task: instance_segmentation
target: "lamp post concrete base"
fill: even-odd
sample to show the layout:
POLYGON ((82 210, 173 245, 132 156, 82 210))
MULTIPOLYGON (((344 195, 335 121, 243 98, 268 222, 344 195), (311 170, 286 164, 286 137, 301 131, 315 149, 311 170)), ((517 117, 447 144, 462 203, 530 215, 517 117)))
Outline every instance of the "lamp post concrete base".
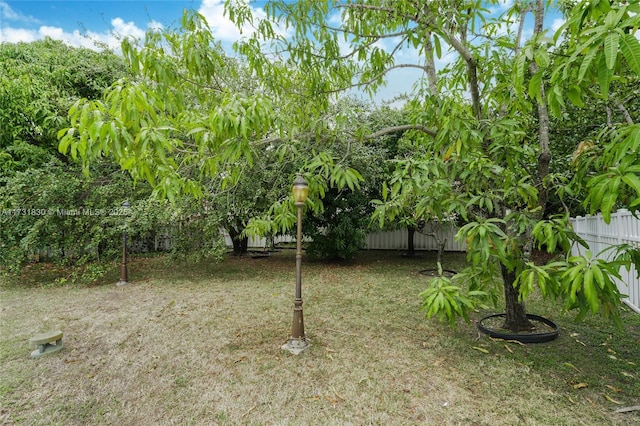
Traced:
POLYGON ((123 286, 130 284, 127 282, 129 281, 121 281, 123 280, 116 282, 116 286, 120 287, 123 286))
POLYGON ((307 338, 290 338, 288 342, 284 344, 281 348, 293 354, 294 355, 298 355, 309 348, 311 346, 307 338))

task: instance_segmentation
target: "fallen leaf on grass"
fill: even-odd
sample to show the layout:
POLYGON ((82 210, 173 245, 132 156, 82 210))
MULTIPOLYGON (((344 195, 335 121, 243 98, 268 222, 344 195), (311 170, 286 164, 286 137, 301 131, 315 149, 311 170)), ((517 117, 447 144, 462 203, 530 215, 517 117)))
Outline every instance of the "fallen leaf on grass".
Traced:
POLYGON ((258 406, 255 405, 253 406, 243 414, 242 414, 241 418, 244 418, 245 417, 258 406))
POLYGON ((335 404, 340 401, 339 400, 339 399, 331 397, 330 395, 325 395, 325 397, 331 404, 335 404))
POLYGON ((633 406, 620 408, 614 411, 614 413, 622 413, 636 411, 640 411, 640 405, 635 405, 637 406, 633 406))
POLYGON ((622 405, 622 402, 617 401, 610 397, 606 394, 604 394, 605 398, 609 401, 613 403, 618 405, 622 405))
POLYGON ((614 360, 618 360, 616 359, 618 358, 613 355, 608 355, 609 358, 614 360))
POLYGON ((505 344, 504 346, 506 350, 512 354, 513 354, 513 351, 505 344))
POLYGON ((577 333, 572 333, 571 332, 570 337, 576 337, 580 335, 577 333))
POLYGON ((615 392, 622 392, 622 389, 620 389, 610 385, 606 385, 604 386, 611 390, 615 392))
POLYGON ((446 360, 446 358, 444 357, 442 357, 440 358, 433 363, 433 366, 437 366, 436 367, 440 365, 440 364, 446 360))
POLYGON ((580 389, 588 387, 588 384, 583 382, 575 384, 573 386, 574 389, 580 389))
POLYGON ((505 342, 518 344, 522 346, 526 346, 526 344, 517 340, 511 339, 506 339, 489 337, 490 340, 495 341, 503 341, 505 342))
POLYGON ((333 393, 340 399, 344 401, 346 400, 343 396, 338 393, 333 387, 332 389, 333 393))
POLYGON ((635 377, 634 375, 625 371, 620 372, 625 376, 628 377, 635 377))
POLYGON ((565 365, 576 370, 576 371, 581 372, 579 369, 572 364, 568 362, 565 362, 564 365, 565 365))
POLYGON ((489 351, 483 348, 474 346, 475 347, 471 347, 474 349, 483 353, 488 354, 489 354, 489 351))
POLYGON ((575 340, 576 342, 586 347, 587 345, 583 342, 576 339, 575 340))

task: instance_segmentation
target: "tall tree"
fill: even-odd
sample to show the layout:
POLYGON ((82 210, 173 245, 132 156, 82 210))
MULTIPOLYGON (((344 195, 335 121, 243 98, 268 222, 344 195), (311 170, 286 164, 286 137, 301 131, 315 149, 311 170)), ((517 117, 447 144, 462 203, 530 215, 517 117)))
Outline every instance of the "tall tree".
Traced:
POLYGON ((97 52, 69 47, 62 42, 46 39, 31 43, 0 43, 0 210, 0 265, 16 272, 40 250, 45 250, 54 258, 72 258, 76 260, 104 259, 109 250, 118 247, 116 237, 120 235, 122 218, 108 215, 134 192, 131 180, 107 162, 98 162, 93 166, 94 177, 90 179, 83 176, 79 166, 69 161, 58 152, 57 131, 69 124, 66 118, 68 109, 78 97, 99 98, 106 87, 125 74, 124 62, 111 51, 97 52))
MULTIPOLYGON (((544 30, 545 1, 516 1, 505 13, 498 15, 490 9, 501 1, 427 2, 414 0, 374 1, 351 0, 324 2, 271 1, 263 7, 271 22, 254 23, 258 31, 237 46, 258 74, 286 76, 286 70, 295 68, 304 79, 295 83, 321 105, 334 93, 359 87, 373 93, 399 68, 416 68, 423 72, 411 102, 411 120, 385 131, 406 130, 425 154, 408 159, 400 168, 385 201, 393 203, 400 197, 419 213, 430 214, 436 205, 444 214, 457 214, 467 222, 457 237, 466 239, 471 267, 443 286, 439 280, 424 293, 427 315, 440 315, 452 321, 491 294, 496 273, 500 272, 506 307, 506 328, 516 331, 530 328, 523 301, 537 283, 543 295, 564 297, 567 308, 578 308, 581 313, 600 311, 615 317, 620 295, 612 280, 621 264, 570 258, 540 267, 528 258, 534 245, 545 245, 551 252, 560 245, 566 252, 572 241, 578 240, 568 225, 568 214, 546 219, 544 215, 550 191, 562 194, 565 189, 550 172, 549 112, 561 114, 564 98, 575 99, 579 85, 562 84, 575 74, 589 71, 589 60, 599 59, 598 78, 605 93, 622 57, 636 68, 640 45, 633 36, 637 6, 610 2, 582 2, 570 12, 567 28, 573 31, 571 57, 551 63, 550 54, 555 42, 544 30), (534 19, 533 37, 526 41, 523 36, 525 19, 530 14, 534 19), (438 62, 448 55, 456 59, 439 69, 438 62), (268 61, 265 46, 280 61, 268 61), (285 26, 291 33, 279 36, 285 26)), ((626 181, 635 200, 640 190, 630 173, 635 171, 634 160, 621 161, 627 168, 617 181, 599 173, 590 181, 599 188, 587 201, 593 209, 602 208, 606 218, 617 195, 607 195, 603 204, 597 197, 626 181)), ((249 8, 241 2, 227 2, 229 14, 240 25, 252 20, 249 8)), ((614 150, 617 162, 639 141, 633 130, 624 151, 614 150)))
MULTIPOLYGON (((204 17, 192 11, 184 13, 180 28, 148 31, 143 41, 124 39, 122 46, 124 56, 133 77, 122 79, 108 89, 103 100, 80 100, 69 111, 71 126, 60 134, 60 150, 82 160, 86 167, 106 155, 114 159, 137 180, 145 180, 155 188, 155 193, 174 202, 182 194, 198 197, 210 197, 217 206, 237 209, 220 216, 242 251, 242 233, 250 215, 264 214, 274 220, 257 220, 251 229, 264 233, 274 233, 288 229, 294 222, 293 201, 270 191, 277 189, 288 195, 294 172, 304 173, 311 189, 310 205, 317 211, 321 205, 318 201, 329 186, 356 188, 362 176, 323 151, 323 140, 331 137, 333 125, 316 112, 314 105, 296 94, 272 90, 280 83, 278 77, 249 71, 242 62, 227 55, 213 36, 204 17), (285 189, 265 165, 279 163, 289 164, 282 170, 288 183, 285 189), (272 192, 268 212, 257 211, 258 204, 265 205, 265 200, 255 200, 250 193, 255 194, 272 192), (240 202, 240 193, 249 200, 240 202), (259 203, 248 206, 253 200, 259 203)), ((282 72, 294 76, 294 71, 283 67, 282 72)))
POLYGON ((77 98, 84 97, 94 99, 99 98, 103 90, 116 80, 125 74, 124 62, 112 52, 95 52, 88 49, 78 49, 70 47, 60 41, 47 38, 31 43, 0 43, 0 162, 3 166, 0 173, 9 174, 13 171, 26 169, 32 166, 39 166, 50 160, 51 154, 61 159, 57 149, 58 143, 56 135, 58 130, 68 124, 66 117, 68 109, 77 98))

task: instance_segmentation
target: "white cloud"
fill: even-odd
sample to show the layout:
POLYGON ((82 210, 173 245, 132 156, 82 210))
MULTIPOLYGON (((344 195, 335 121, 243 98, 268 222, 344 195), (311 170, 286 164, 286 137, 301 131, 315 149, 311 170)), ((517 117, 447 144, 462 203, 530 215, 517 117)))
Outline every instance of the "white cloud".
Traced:
POLYGON ((156 31, 161 30, 164 28, 163 24, 157 21, 153 20, 151 20, 148 24, 148 28, 153 30, 156 31))
POLYGON ((498 14, 506 11, 512 7, 514 2, 512 1, 514 0, 500 0, 496 6, 492 7, 489 8, 490 14, 498 14))
POLYGON ((134 22, 125 22, 122 18, 118 17, 111 20, 112 29, 111 33, 115 34, 116 36, 123 37, 129 36, 136 39, 140 39, 144 38, 145 30, 138 27, 136 25, 134 22))
POLYGON ((23 22, 28 23, 40 23, 37 19, 31 16, 24 15, 14 10, 4 1, 0 1, 0 23, 2 20, 23 22))
MULTIPOLYGON (((76 47, 83 47, 95 50, 101 50, 104 45, 114 50, 118 50, 120 46, 120 40, 125 37, 143 38, 146 30, 137 26, 134 22, 126 22, 122 19, 118 17, 111 20, 111 28, 103 32, 86 31, 74 30, 70 32, 58 27, 42 25, 37 29, 16 28, 7 26, 0 26, 0 42, 7 42, 11 43, 24 42, 30 42, 48 37, 54 39, 63 41, 69 45, 76 47)), ((162 28, 162 25, 155 21, 150 21, 147 28, 154 29, 162 28)))
POLYGON ((22 41, 27 42, 31 42, 37 40, 38 36, 37 31, 33 30, 23 29, 18 28, 16 29, 8 27, 0 28, 0 43, 4 42, 8 42, 13 43, 22 41))
MULTIPOLYGON (((208 24, 215 39, 224 42, 234 42, 246 37, 250 37, 257 30, 249 23, 243 24, 240 29, 225 14, 224 0, 203 0, 198 12, 204 16, 208 24)), ((249 3, 248 6, 256 23, 261 20, 266 18, 266 12, 261 8, 252 7, 249 3)), ((276 34, 286 36, 289 32, 285 29, 273 24, 273 29, 276 34)))
MULTIPOLYGON (((224 14, 224 0, 203 0, 198 12, 204 16, 208 23, 213 35, 217 40, 231 42, 237 41, 244 36, 248 37, 256 30, 248 25, 244 25, 241 30, 224 14)), ((265 16, 264 12, 261 8, 253 9, 252 12, 255 17, 261 18, 265 16)))
POLYGON ((554 33, 565 23, 565 19, 563 18, 558 18, 554 19, 551 25, 551 28, 554 33))
MULTIPOLYGON (((84 31, 76 30, 70 31, 62 28, 43 25, 36 29, 21 28, 16 25, 0 25, 0 42, 31 42, 47 36, 77 47, 86 47, 98 50, 97 44, 107 45, 110 49, 119 49, 121 38, 130 37, 139 39, 143 38, 147 29, 160 29, 164 27, 157 21, 150 21, 145 28, 132 21, 126 21, 120 17, 116 17, 110 20, 111 27, 103 32, 96 32, 88 29, 84 31)), ((199 8, 198 12, 205 16, 215 38, 223 42, 233 42, 253 34, 255 30, 251 25, 245 23, 240 30, 224 13, 224 0, 203 0, 199 8)), ((13 9, 7 4, 0 0, 0 15, 4 21, 27 22, 33 24, 39 24, 35 19, 23 15, 13 9)), ((266 14, 262 8, 256 8, 249 6, 255 19, 259 20, 265 18, 266 14)), ((284 30, 280 31, 276 26, 275 31, 280 34, 287 34, 284 30)))

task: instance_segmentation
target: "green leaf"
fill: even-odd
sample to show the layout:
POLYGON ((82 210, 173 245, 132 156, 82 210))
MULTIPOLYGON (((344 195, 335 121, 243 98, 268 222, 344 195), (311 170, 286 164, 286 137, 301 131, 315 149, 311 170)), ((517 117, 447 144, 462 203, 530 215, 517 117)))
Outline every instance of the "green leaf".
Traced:
POLYGON ((514 69, 514 87, 517 89, 522 87, 523 85, 525 73, 526 63, 526 56, 522 54, 516 58, 514 69))
POLYGON ((591 310, 594 314, 598 312, 599 304, 598 294, 595 286, 593 280, 593 272, 590 268, 586 270, 583 282, 584 295, 589 306, 591 310))
POLYGON ((620 46, 623 54, 628 64, 638 77, 640 75, 640 43, 633 34, 624 34, 622 37, 620 46))
POLYGON ((584 107, 585 104, 582 100, 581 92, 579 88, 575 86, 574 86, 565 92, 570 101, 576 106, 580 108, 584 107))
POLYGON ((609 70, 613 70, 616 61, 619 45, 619 33, 615 31, 610 31, 606 36, 604 42, 604 52, 606 61, 606 65, 609 70))
POLYGON ((433 40, 436 56, 439 60, 440 59, 442 58, 442 49, 440 39, 437 35, 433 35, 433 40))
POLYGON ((600 87, 601 92, 604 99, 608 99, 609 89, 610 84, 613 76, 613 70, 608 68, 604 57, 601 57, 600 63, 598 65, 598 79, 600 87))
POLYGON ((628 173, 622 176, 622 181, 625 183, 634 190, 635 190, 637 195, 640 196, 640 178, 634 173, 628 173))
POLYGON ((542 72, 536 72, 531 78, 529 84, 529 88, 528 92, 530 97, 540 100, 541 98, 542 76, 542 72))
POLYGON ((534 57, 536 63, 539 67, 543 69, 547 68, 550 62, 550 60, 548 52, 544 50, 539 50, 535 52, 534 57))
POLYGON ((580 66, 578 74, 578 82, 582 82, 584 78, 586 73, 590 68, 593 60, 597 54, 599 50, 593 49, 585 56, 580 66))
POLYGON ((593 272, 593 277, 595 281, 601 289, 603 289, 605 285, 605 278, 603 273, 597 263, 593 263, 591 267, 591 271, 593 272))

